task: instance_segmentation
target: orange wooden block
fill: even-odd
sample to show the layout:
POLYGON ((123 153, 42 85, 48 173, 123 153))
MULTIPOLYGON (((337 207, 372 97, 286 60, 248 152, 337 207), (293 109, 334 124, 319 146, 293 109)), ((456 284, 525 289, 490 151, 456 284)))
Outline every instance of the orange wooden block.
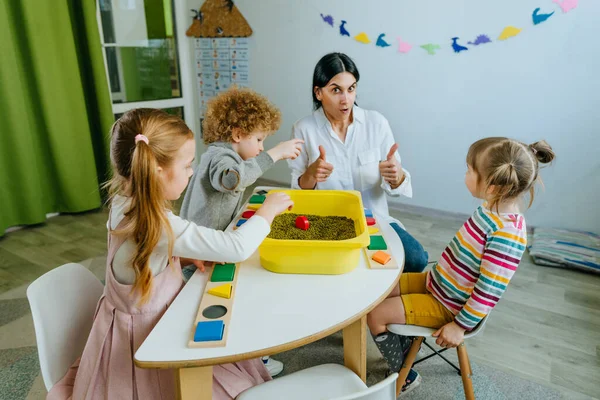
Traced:
POLYGON ((387 263, 391 260, 391 256, 387 253, 383 251, 377 251, 377 252, 373 254, 372 259, 377 262, 383 265, 387 263))

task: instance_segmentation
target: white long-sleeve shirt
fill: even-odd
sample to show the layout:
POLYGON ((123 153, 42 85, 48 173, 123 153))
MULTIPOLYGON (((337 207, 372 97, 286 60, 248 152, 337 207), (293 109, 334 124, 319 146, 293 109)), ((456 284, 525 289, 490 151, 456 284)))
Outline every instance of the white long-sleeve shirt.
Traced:
MULTIPOLYGON (((326 160, 334 166, 333 172, 325 182, 317 183, 316 189, 345 190, 357 190, 361 192, 364 206, 380 217, 388 217, 389 213, 386 195, 412 197, 411 175, 403 168, 405 179, 399 187, 394 189, 383 179, 379 171, 379 162, 385 160, 391 147, 395 142, 390 126, 386 118, 376 111, 365 110, 357 106, 353 106, 353 121, 348 128, 345 142, 341 141, 324 114, 322 107, 296 122, 292 129, 292 137, 304 140, 304 148, 299 157, 294 160, 288 160, 288 164, 292 170, 291 188, 300 189, 298 180, 308 167, 320 157, 319 144, 325 148, 326 160)), ((397 151, 395 156, 400 163, 401 159, 397 151)))
MULTIPOLYGON (((221 262, 240 262, 250 257, 270 232, 270 225, 265 219, 257 215, 252 217, 243 225, 234 231, 223 232, 199 226, 168 212, 168 219, 172 227, 175 239, 173 251, 173 256, 201 260, 221 262)), ((135 280, 135 274, 131 262, 136 251, 136 246, 132 239, 127 239, 121 246, 115 255, 113 262, 113 273, 118 282, 124 284, 133 284, 135 280)), ((168 265, 168 238, 164 232, 150 257, 149 263, 153 276, 163 271, 168 265)), ((111 230, 115 230, 130 206, 130 199, 122 196, 116 196, 111 205, 111 212, 107 227, 111 230)))

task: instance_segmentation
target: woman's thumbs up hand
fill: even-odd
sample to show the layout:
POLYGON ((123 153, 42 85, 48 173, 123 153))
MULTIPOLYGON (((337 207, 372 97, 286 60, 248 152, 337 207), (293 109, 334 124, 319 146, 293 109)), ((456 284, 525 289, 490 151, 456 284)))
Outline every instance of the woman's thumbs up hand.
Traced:
POLYGON ((395 154, 398 148, 398 144, 394 143, 391 147, 386 157, 386 160, 380 162, 379 167, 380 172, 385 181, 389 183, 392 188, 397 188, 404 180, 404 173, 402 167, 400 163, 395 156, 395 154))
POLYGON ((332 164, 328 163, 326 160, 326 153, 324 148, 321 144, 319 147, 319 158, 308 167, 307 170, 308 175, 318 183, 326 181, 332 173, 334 168, 332 164))

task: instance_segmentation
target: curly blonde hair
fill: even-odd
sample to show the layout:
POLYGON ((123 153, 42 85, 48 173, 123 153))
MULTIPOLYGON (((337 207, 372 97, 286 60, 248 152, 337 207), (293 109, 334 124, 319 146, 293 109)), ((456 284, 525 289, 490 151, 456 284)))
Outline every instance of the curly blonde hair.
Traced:
POLYGON ((217 141, 232 142, 233 129, 239 129, 242 137, 247 137, 256 132, 264 132, 268 135, 273 133, 279 129, 281 121, 281 111, 265 97, 248 88, 240 88, 234 87, 220 94, 209 101, 206 114, 203 123, 203 140, 206 145, 217 141))

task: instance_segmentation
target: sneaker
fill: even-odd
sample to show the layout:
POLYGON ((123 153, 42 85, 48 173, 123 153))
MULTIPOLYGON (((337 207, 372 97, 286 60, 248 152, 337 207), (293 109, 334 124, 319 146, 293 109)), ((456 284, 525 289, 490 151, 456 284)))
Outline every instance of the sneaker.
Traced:
MULTIPOLYGON (((415 338, 414 336, 406 337, 402 336, 402 340, 403 352, 404 356, 406 356, 411 347, 412 343, 415 338)), ((418 351, 417 356, 422 357, 426 356, 426 353, 421 344, 418 351)))
POLYGON ((281 362, 273 359, 268 356, 264 356, 266 357, 262 357, 262 360, 267 369, 272 377, 274 377, 282 372, 285 365, 281 362))
POLYGON ((421 377, 419 373, 413 369, 411 369, 408 374, 407 378, 403 387, 402 386, 401 396, 411 391, 420 385, 421 381, 421 377))

